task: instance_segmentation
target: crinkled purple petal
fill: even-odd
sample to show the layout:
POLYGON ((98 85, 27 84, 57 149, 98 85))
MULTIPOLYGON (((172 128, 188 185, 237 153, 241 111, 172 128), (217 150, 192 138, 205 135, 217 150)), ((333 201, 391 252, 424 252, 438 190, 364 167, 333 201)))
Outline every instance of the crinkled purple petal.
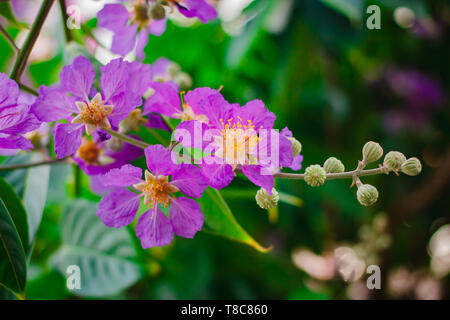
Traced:
POLYGON ((173 231, 179 236, 187 238, 193 238, 196 233, 201 230, 204 222, 204 217, 199 204, 195 200, 184 197, 183 197, 172 200, 169 213, 170 217, 170 222, 173 228, 173 231))
POLYGON ((247 122, 247 120, 251 120, 252 124, 255 126, 255 130, 259 130, 260 128, 267 129, 272 129, 276 118, 275 114, 269 111, 261 100, 253 100, 246 103, 246 105, 239 109, 239 116, 244 120, 242 121, 247 122))
POLYGON ((114 191, 103 197, 100 202, 98 207, 97 214, 105 225, 109 227, 119 228, 130 224, 134 219, 140 204, 140 196, 126 189, 123 189, 114 191))
POLYGON ((120 4, 106 4, 103 9, 99 11, 97 15, 98 21, 98 26, 108 29, 112 31, 118 31, 125 27, 127 23, 130 18, 130 14, 124 6, 120 4))
POLYGON ((229 185, 234 178, 234 174, 232 166, 228 164, 224 163, 223 164, 219 163, 213 163, 213 156, 208 156, 203 158, 204 162, 200 165, 202 169, 204 176, 208 178, 208 185, 216 189, 220 189, 229 185), (206 159, 210 157, 212 159, 206 159))
POLYGON ((272 189, 274 185, 274 179, 273 175, 268 175, 262 174, 262 167, 258 165, 249 165, 245 166, 246 165, 242 166, 242 172, 246 175, 248 179, 256 185, 261 187, 265 189, 270 196, 272 193, 272 189))
POLYGON ((124 187, 133 185, 142 182, 142 169, 129 164, 126 164, 121 167, 113 169, 101 177, 100 179, 103 184, 108 187, 124 187))
POLYGON ((144 105, 144 113, 146 114, 152 112, 159 113, 169 117, 174 117, 174 114, 181 112, 181 104, 179 94, 177 90, 169 84, 165 83, 153 82, 152 87, 155 91, 153 95, 147 99, 144 105))
POLYGON ((23 134, 34 130, 40 128, 41 122, 36 118, 34 114, 29 112, 31 106, 25 105, 18 105, 13 107, 8 107, 0 109, 0 132, 7 134, 23 134))
POLYGON ((84 126, 79 124, 74 124, 56 123, 53 128, 52 133, 54 136, 54 148, 57 158, 61 159, 65 157, 69 156, 75 153, 78 149, 81 144, 82 136, 84 130, 84 126))
POLYGON ((31 112, 35 114, 38 119, 42 121, 48 122, 60 120, 69 117, 73 113, 78 113, 78 109, 76 107, 72 99, 65 94, 62 90, 54 88, 50 88, 45 86, 41 86, 38 91, 39 96, 36 100, 31 107, 31 112))
POLYGON ((188 196, 196 198, 200 198, 202 194, 208 185, 208 179, 203 175, 202 170, 198 167, 191 164, 186 164, 182 163, 180 167, 179 171, 172 175, 172 179, 170 183, 174 185, 179 188, 182 193, 188 196))
POLYGON ((2 135, 2 137, 0 137, 0 155, 9 155, 14 154, 13 150, 22 150, 29 151, 34 148, 33 147, 32 143, 27 139, 21 136, 12 136, 2 135))
POLYGON ((170 132, 171 130, 171 128, 162 120, 160 116, 156 114, 151 113, 149 114, 148 115, 148 120, 144 125, 149 128, 156 129, 161 129, 170 132))
POLYGON ((303 155, 300 155, 300 154, 295 157, 294 158, 292 164, 288 167, 291 169, 295 171, 297 171, 301 169, 302 167, 303 155))
POLYGON ((114 107, 111 114, 107 116, 110 122, 113 127, 118 127, 119 123, 129 115, 134 109, 142 104, 142 100, 141 96, 133 92, 129 91, 125 91, 117 95, 110 99, 109 103, 111 103, 114 107))
POLYGON ((127 67, 129 74, 127 88, 128 86, 128 90, 132 91, 141 96, 149 89, 152 83, 152 69, 150 65, 138 62, 139 61, 134 61, 130 63, 129 62, 127 67))
POLYGON ((146 158, 147 166, 151 172, 155 175, 164 175, 166 176, 174 174, 179 170, 180 166, 176 163, 176 158, 170 150, 161 145, 152 145, 144 149, 146 158))
POLYGON ((70 65, 64 66, 60 74, 61 85, 63 90, 72 94, 84 100, 88 100, 88 96, 94 81, 95 73, 92 65, 88 58, 81 56, 77 56, 70 65))
POLYGON ((181 4, 177 3, 178 8, 180 12, 184 15, 189 18, 193 17, 197 17, 202 23, 206 23, 211 20, 215 19, 217 17, 217 13, 214 7, 208 3, 204 0, 184 0, 181 4))
POLYGON ((123 56, 127 54, 132 51, 135 46, 136 41, 137 25, 131 25, 123 28, 114 33, 111 49, 112 52, 123 56))
POLYGON ((167 20, 167 18, 166 18, 159 20, 155 20, 150 23, 148 27, 148 32, 156 36, 159 36, 163 34, 166 28, 167 20))
POLYGON ((101 76, 100 79, 100 84, 104 98, 104 99, 107 104, 111 98, 120 94, 127 90, 129 75, 128 63, 121 58, 117 58, 112 60, 104 66, 100 67, 101 76))
POLYGON ((213 141, 213 136, 216 134, 220 134, 217 130, 211 129, 210 136, 204 134, 208 131, 208 126, 204 123, 200 121, 196 120, 191 120, 189 121, 182 121, 175 129, 173 134, 173 138, 187 148, 193 148, 204 149, 209 143, 213 141))
POLYGON ((145 55, 144 50, 148 42, 149 38, 149 30, 147 29, 141 29, 138 33, 136 39, 136 49, 135 47, 136 58, 141 61, 145 59, 145 55))
POLYGON ((15 105, 17 102, 18 97, 19 93, 19 89, 17 83, 9 78, 6 74, 2 73, 0 73, 0 109, 6 107, 15 105))
POLYGON ((136 226, 136 234, 138 238, 140 238, 142 247, 145 249, 157 246, 164 246, 168 244, 173 240, 174 234, 172 226, 169 221, 169 220, 156 204, 151 210, 146 212, 140 216, 136 226))

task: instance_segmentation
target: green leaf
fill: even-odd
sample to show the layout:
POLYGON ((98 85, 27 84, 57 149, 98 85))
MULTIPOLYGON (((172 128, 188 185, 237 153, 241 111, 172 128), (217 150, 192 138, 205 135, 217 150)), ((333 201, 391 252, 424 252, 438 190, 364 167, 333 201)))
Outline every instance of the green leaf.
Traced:
POLYGON ((137 254, 132 239, 126 228, 117 229, 105 227, 96 214, 98 203, 80 200, 73 203, 63 215, 60 226, 63 246, 50 258, 51 266, 65 276, 68 266, 75 265, 80 267, 81 283, 81 289, 72 289, 72 293, 83 296, 96 297, 110 296, 118 293, 138 281, 142 276, 143 272, 137 261, 137 254))
MULTIPOLYGON (((33 241, 34 237, 41 222, 42 216, 46 201, 49 182, 50 170, 50 165, 44 165, 30 168, 26 171, 25 178, 25 184, 23 198, 24 206, 28 214, 29 234, 30 242, 33 241)), ((31 162, 37 162, 43 160, 41 154, 34 153, 31 158, 31 162)))
POLYGON ((17 230, 26 254, 28 252, 29 246, 29 235, 27 218, 27 214, 25 210, 19 197, 11 186, 2 178, 0 178, 0 199, 2 199, 6 207, 17 230))
POLYGON ((26 260, 24 250, 17 230, 11 217, 2 199, 0 201, 0 283, 15 292, 22 293, 24 290, 26 282, 26 260))
POLYGON ((262 246, 247 233, 237 221, 219 191, 208 187, 203 194, 203 195, 199 200, 200 205, 205 217, 206 230, 211 232, 248 245, 261 252, 267 252, 271 250, 271 248, 265 248, 262 246))

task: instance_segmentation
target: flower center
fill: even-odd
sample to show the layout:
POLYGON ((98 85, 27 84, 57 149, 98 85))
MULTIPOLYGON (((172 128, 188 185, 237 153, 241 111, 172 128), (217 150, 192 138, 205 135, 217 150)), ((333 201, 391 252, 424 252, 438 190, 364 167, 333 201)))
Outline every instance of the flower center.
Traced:
POLYGON ((146 0, 134 0, 132 4, 133 6, 132 13, 132 17, 131 19, 133 23, 137 23, 141 28, 145 28, 148 24, 150 20, 149 6, 146 0))
POLYGON ((78 150, 78 153, 79 157, 87 163, 91 164, 98 163, 98 159, 100 154, 100 150, 97 146, 95 142, 91 140, 83 139, 83 143, 81 145, 78 150))
POLYGON ((107 117, 113 110, 113 105, 104 105, 102 99, 101 94, 97 93, 91 101, 87 103, 83 101, 76 102, 76 105, 80 112, 74 119, 73 117, 72 123, 84 123, 86 127, 86 131, 89 136, 97 127, 104 128, 111 128, 110 122, 107 117))
POLYGON ((144 204, 151 206, 159 203, 166 207, 168 206, 170 202, 171 194, 180 190, 174 185, 168 182, 168 177, 161 175, 156 176, 156 177, 146 170, 145 173, 145 181, 135 185, 133 187, 144 194, 144 204))

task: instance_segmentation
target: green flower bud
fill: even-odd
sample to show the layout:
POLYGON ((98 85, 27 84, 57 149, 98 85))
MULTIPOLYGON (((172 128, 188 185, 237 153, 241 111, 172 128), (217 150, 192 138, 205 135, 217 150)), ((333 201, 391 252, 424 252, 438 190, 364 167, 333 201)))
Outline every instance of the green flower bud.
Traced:
POLYGON ((305 169, 305 182, 309 185, 313 187, 319 186, 323 184, 325 182, 326 178, 326 171, 319 165, 312 165, 305 169))
POLYGON ((406 160, 406 158, 403 153, 396 151, 391 151, 386 154, 386 155, 384 159, 384 165, 388 170, 396 172, 400 169, 402 165, 406 160))
POLYGON ((151 7, 150 11, 150 15, 153 20, 161 20, 165 18, 166 14, 165 15, 165 10, 163 6, 159 4, 155 4, 151 7))
POLYGON ((192 85, 192 80, 188 73, 182 72, 180 72, 174 76, 174 82, 176 82, 181 90, 185 90, 189 89, 192 85))
POLYGON ((119 132, 124 133, 126 133, 134 130, 139 128, 139 126, 147 122, 147 119, 143 118, 141 115, 142 112, 141 109, 135 109, 123 120, 119 123, 119 132))
POLYGON ((292 145, 293 157, 295 157, 300 153, 302 149, 302 145, 301 144, 298 140, 293 137, 288 137, 288 138, 292 145))
POLYGON ((334 157, 331 157, 327 159, 324 164, 323 167, 327 173, 340 173, 345 171, 345 168, 342 162, 338 159, 334 157))
POLYGON ((374 162, 381 158, 383 154, 383 150, 379 143, 374 142, 372 141, 368 141, 364 146, 362 150, 363 156, 363 162, 366 164, 374 162))
POLYGON ((357 198, 361 205, 367 206, 371 206, 372 205, 377 201, 378 197, 379 194, 377 189, 373 186, 369 184, 363 184, 358 187, 357 196, 357 198))
POLYGON ((272 190, 272 195, 269 195, 265 189, 261 188, 260 188, 256 194, 255 198, 258 205, 263 209, 270 209, 276 206, 277 206, 279 199, 279 194, 274 187, 272 190))
POLYGON ((420 161, 418 158, 414 157, 412 157, 405 161, 401 166, 401 171, 406 174, 410 176, 414 176, 418 175, 421 171, 422 170, 422 166, 420 161))

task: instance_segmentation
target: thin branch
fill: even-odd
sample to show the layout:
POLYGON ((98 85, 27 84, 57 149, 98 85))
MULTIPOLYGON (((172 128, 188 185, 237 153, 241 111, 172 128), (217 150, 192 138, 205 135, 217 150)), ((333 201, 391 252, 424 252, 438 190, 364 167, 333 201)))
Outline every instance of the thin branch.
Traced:
POLYGON ((67 24, 68 19, 69 21, 69 15, 68 17, 67 11, 66 0, 59 0, 60 8, 61 9, 62 21, 64 27, 66 42, 70 42, 73 40, 71 32, 68 27, 67 24))
POLYGON ((115 131, 110 129, 103 129, 106 131, 112 135, 110 136, 113 136, 119 139, 136 146, 140 148, 144 149, 150 145, 142 141, 138 140, 126 135, 115 131))
POLYGON ((21 169, 39 166, 45 165, 49 165, 58 164, 66 162, 67 158, 62 158, 64 159, 53 159, 39 162, 22 164, 10 165, 4 166, 0 166, 0 171, 7 171, 12 170, 21 169))
MULTIPOLYGON (((352 171, 345 172, 339 173, 326 173, 326 180, 345 179, 354 179, 355 176, 367 176, 381 174, 387 174, 386 168, 382 167, 372 169, 364 170, 360 170, 356 169, 352 171)), ((281 173, 274 174, 274 177, 283 179, 304 180, 306 174, 285 173, 279 172, 281 173)))
POLYGON ((20 51, 12 71, 10 77, 20 83, 20 79, 32 50, 35 43, 39 35, 43 25, 50 10, 53 4, 54 0, 44 0, 44 1, 33 24, 22 49, 20 51))
POLYGON ((20 50, 17 46, 15 42, 8 33, 3 27, 4 26, 0 25, 0 32, 4 37, 12 48, 13 48, 16 53, 18 53, 20 50))
POLYGON ((38 96, 39 95, 37 91, 19 82, 18 84, 20 89, 23 91, 24 91, 35 96, 38 96))

